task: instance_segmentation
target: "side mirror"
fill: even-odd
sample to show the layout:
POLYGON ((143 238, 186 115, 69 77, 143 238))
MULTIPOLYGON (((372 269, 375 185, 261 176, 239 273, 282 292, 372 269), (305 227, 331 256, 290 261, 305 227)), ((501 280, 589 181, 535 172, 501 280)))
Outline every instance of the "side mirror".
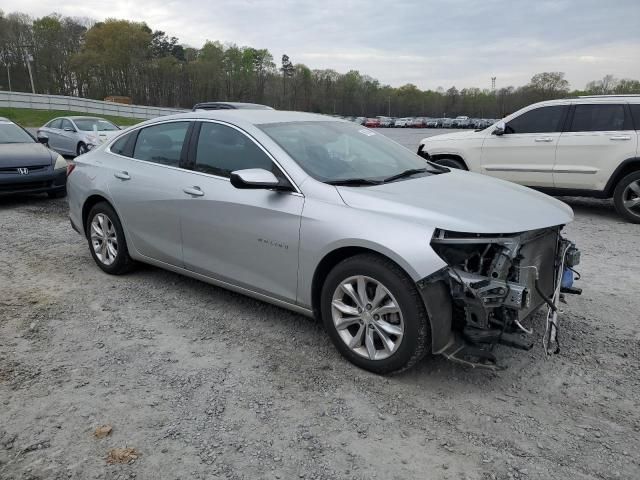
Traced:
POLYGON ((497 135, 500 136, 505 134, 506 126, 505 122, 501 121, 496 124, 496 125, 493 131, 492 132, 493 135, 497 135))
POLYGON ((48 145, 49 138, 45 135, 41 134, 38 134, 37 137, 37 141, 42 144, 47 145, 48 145))
POLYGON ((264 169, 256 168, 254 169, 248 169, 238 170, 231 173, 230 181, 235 188, 242 189, 267 189, 290 190, 292 189, 287 185, 282 185, 280 181, 273 173, 264 169))

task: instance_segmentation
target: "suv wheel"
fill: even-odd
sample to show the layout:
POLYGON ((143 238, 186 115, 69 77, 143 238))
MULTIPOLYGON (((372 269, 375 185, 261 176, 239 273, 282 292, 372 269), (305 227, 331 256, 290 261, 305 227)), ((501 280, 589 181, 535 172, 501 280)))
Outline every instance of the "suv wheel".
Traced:
POLYGON ((447 167, 464 170, 467 170, 465 164, 461 161, 457 159, 449 158, 444 158, 434 161, 434 163, 447 167))
POLYGON ((619 181, 614 191, 613 197, 616 210, 620 215, 630 222, 635 223, 640 223, 640 170, 626 176, 619 181))
POLYGON ((86 232, 91 254, 98 266, 107 273, 117 275, 125 273, 131 269, 133 265, 133 261, 129 255, 123 230, 117 215, 111 206, 105 202, 101 202, 92 207, 88 217, 86 232))
POLYGON ((401 268, 386 258, 373 254, 362 254, 347 259, 337 265, 329 274, 323 286, 321 297, 321 307, 323 323, 334 344, 343 356, 359 367, 380 374, 396 372, 409 368, 422 358, 429 350, 431 334, 426 310, 414 283, 401 268))

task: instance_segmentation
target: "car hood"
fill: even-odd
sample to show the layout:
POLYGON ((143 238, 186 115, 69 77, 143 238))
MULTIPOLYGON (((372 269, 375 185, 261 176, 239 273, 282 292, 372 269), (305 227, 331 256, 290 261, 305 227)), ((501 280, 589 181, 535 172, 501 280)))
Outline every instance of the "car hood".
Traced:
POLYGON ((337 187, 345 203, 352 207, 407 218, 421 223, 430 228, 439 228, 451 231, 473 233, 515 233, 566 224, 573 220, 573 211, 568 205, 547 195, 516 184, 465 171, 451 170, 450 172, 368 187, 337 187))
POLYGON ((39 143, 22 143, 18 144, 0 144, 0 167, 24 167, 33 166, 50 165, 54 157, 53 152, 43 145, 39 143))
POLYGON ((470 130, 465 131, 442 134, 432 136, 424 138, 421 143, 437 141, 454 140, 461 140, 471 138, 477 138, 477 132, 470 130))

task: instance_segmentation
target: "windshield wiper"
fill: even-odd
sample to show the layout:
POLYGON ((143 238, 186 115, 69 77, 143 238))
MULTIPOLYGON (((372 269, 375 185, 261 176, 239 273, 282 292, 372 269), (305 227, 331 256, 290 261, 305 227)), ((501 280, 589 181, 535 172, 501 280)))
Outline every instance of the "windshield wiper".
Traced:
POLYGON ((383 180, 384 183, 393 181, 399 179, 409 177, 416 174, 421 173, 427 172, 427 168, 420 168, 418 169, 409 169, 395 175, 388 177, 383 180))
POLYGON ((384 182, 369 179, 361 178, 350 178, 348 179, 341 179, 328 181, 324 182, 330 185, 341 186, 362 186, 375 185, 379 185, 384 182))

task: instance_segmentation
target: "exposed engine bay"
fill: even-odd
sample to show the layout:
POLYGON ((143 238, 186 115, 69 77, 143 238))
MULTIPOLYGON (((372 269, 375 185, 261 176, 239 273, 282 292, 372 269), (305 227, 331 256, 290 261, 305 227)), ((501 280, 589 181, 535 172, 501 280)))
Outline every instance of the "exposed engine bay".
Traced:
POLYGON ((547 305, 546 331, 543 340, 546 354, 558 353, 558 305, 563 293, 580 294, 581 290, 573 287, 574 274, 578 275, 573 268, 580 262, 580 252, 575 245, 561 236, 561 226, 514 234, 491 235, 462 233, 436 230, 431 241, 432 248, 449 265, 436 275, 422 281, 422 285, 427 291, 431 282, 444 282, 448 287, 452 311, 450 336, 442 347, 434 350, 450 359, 476 367, 500 369, 493 351, 497 343, 527 350, 534 346, 529 336, 534 332, 525 324, 542 306, 547 305))

